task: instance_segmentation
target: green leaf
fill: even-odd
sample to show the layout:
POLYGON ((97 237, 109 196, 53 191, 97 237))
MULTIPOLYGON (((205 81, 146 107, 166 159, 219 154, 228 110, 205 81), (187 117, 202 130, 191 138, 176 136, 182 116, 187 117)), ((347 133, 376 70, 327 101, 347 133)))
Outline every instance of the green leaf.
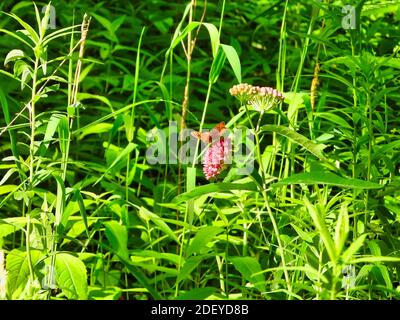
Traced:
POLYGON ((172 200, 173 203, 181 203, 189 200, 190 199, 194 199, 206 194, 214 193, 219 192, 227 192, 235 190, 257 191, 257 186, 252 182, 247 183, 242 183, 244 184, 236 183, 211 183, 206 185, 200 186, 188 192, 183 193, 179 195, 172 200))
POLYGON ((4 33, 16 39, 22 43, 26 45, 31 48, 32 48, 32 45, 28 42, 19 36, 14 32, 8 31, 10 30, 2 29, 0 27, 0 32, 4 33))
POLYGON ((0 186, 0 195, 7 194, 14 192, 18 187, 17 185, 2 185, 4 186, 0 186))
POLYGON ((50 118, 47 124, 45 135, 42 141, 40 149, 40 153, 39 151, 41 157, 44 157, 49 146, 50 142, 54 135, 55 131, 56 131, 61 118, 63 117, 63 115, 57 114, 53 114, 50 118))
POLYGON ((181 258, 178 254, 160 252, 149 250, 133 250, 135 251, 131 251, 131 256, 138 257, 147 257, 157 259, 164 259, 169 261, 175 264, 179 264, 181 258))
POLYGON ((224 65, 226 58, 224 51, 220 48, 219 47, 216 56, 214 57, 212 65, 209 74, 209 83, 214 84, 218 79, 224 65))
POLYGON ((345 202, 341 207, 338 218, 336 226, 334 240, 337 254, 340 255, 348 235, 349 229, 349 220, 347 208, 347 204, 345 202))
MULTIPOLYGON (((179 36, 174 37, 173 41, 171 43, 170 49, 167 51, 169 51, 177 46, 187 35, 190 32, 201 24, 200 22, 193 21, 186 26, 180 34, 179 36)), ((167 53, 168 55, 168 52, 167 53)))
POLYGON ((74 200, 76 200, 78 202, 79 210, 80 213, 85 227, 86 233, 89 239, 89 229, 87 217, 84 200, 81 193, 79 189, 75 189, 74 194, 74 200))
POLYGON ((230 64, 238 82, 239 83, 243 82, 242 81, 241 72, 241 65, 239 57, 234 47, 228 45, 222 44, 221 45, 221 46, 230 64))
POLYGON ((218 30, 213 24, 209 23, 203 23, 203 24, 207 29, 209 33, 211 44, 212 49, 212 53, 213 57, 215 57, 217 53, 220 43, 219 36, 219 32, 218 30))
POLYGON ((140 207, 139 211, 139 215, 144 219, 153 221, 160 229, 162 231, 172 239, 179 244, 179 240, 175 234, 171 229, 164 221, 161 217, 151 212, 147 209, 144 207, 140 207))
POLYGON ((265 278, 259 263, 255 258, 251 257, 231 257, 229 260, 233 263, 234 267, 239 271, 246 280, 253 284, 255 288, 261 292, 266 292, 265 278))
POLYGON ((66 192, 64 184, 64 182, 60 176, 54 175, 53 176, 57 183, 57 191, 56 206, 55 221, 55 225, 56 227, 60 226, 60 228, 58 231, 60 235, 63 231, 67 222, 63 220, 64 207, 66 198, 66 192))
POLYGON ((69 126, 67 117, 65 115, 61 115, 63 116, 60 116, 60 120, 58 126, 58 131, 59 143, 61 152, 63 155, 64 161, 67 161, 66 156, 68 148, 69 142, 69 126))
POLYGON ((116 253, 126 259, 128 259, 129 256, 127 246, 128 239, 128 235, 126 227, 119 224, 118 222, 114 221, 109 221, 104 223, 106 229, 105 232, 107 238, 111 244, 111 246, 116 253))
POLYGON ((361 248, 364 243, 367 234, 362 234, 362 235, 358 237, 355 241, 353 241, 349 248, 344 252, 342 256, 342 261, 343 259, 344 263, 349 263, 354 254, 361 248))
POLYGON ((187 258, 184 264, 183 265, 182 269, 181 269, 177 278, 177 282, 179 282, 190 277, 191 272, 193 271, 206 256, 200 255, 202 256, 194 256, 187 258))
MULTIPOLYGON (((5 121, 7 126, 9 125, 11 120, 10 113, 9 105, 5 94, 1 88, 0 89, 0 102, 4 116, 5 121)), ((13 130, 8 130, 10 138, 11 145, 11 149, 13 156, 17 159, 19 158, 19 154, 18 150, 16 132, 13 130)), ((21 173, 22 172, 21 167, 21 165, 18 161, 16 164, 21 173)), ((0 136, 1 134, 3 132, 0 132, 0 136)))
MULTIPOLYGON (((46 7, 44 16, 40 22, 40 35, 42 39, 44 37, 47 30, 50 17, 51 9, 51 4, 49 3, 46 7)), ((36 8, 36 5, 35 6, 36 8)), ((40 15, 39 16, 40 18, 40 15)))
POLYGON ((339 116, 332 112, 317 112, 313 114, 315 117, 315 118, 319 117, 327 120, 343 128, 352 129, 352 127, 343 117, 339 116))
POLYGON ((325 246, 331 261, 335 263, 337 258, 335 245, 333 240, 326 225, 325 221, 325 217, 323 217, 316 207, 312 206, 307 197, 304 197, 303 200, 307 208, 307 210, 311 217, 317 230, 319 231, 320 237, 325 246))
POLYGON ((319 158, 319 159, 327 161, 327 160, 322 151, 326 146, 322 144, 317 144, 313 142, 304 136, 289 128, 284 126, 278 125, 265 125, 261 127, 261 131, 275 132, 288 138, 292 141, 300 145, 313 154, 319 158))
POLYGON ((56 256, 56 261, 55 265, 56 269, 56 280, 59 287, 67 297, 69 299, 77 299, 82 300, 87 299, 88 288, 87 281, 87 275, 86 268, 84 264, 81 260, 74 256, 70 254, 66 253, 58 253, 56 256))
POLYGON ((350 264, 363 263, 371 263, 390 262, 394 262, 399 263, 400 261, 400 257, 380 256, 364 256, 359 258, 355 258, 352 260, 350 260, 350 264))
POLYGON ((211 242, 215 236, 225 230, 222 230, 224 229, 218 227, 212 226, 208 226, 199 230, 192 241, 188 249, 187 254, 189 256, 195 253, 197 254, 201 253, 205 249, 209 242, 211 242))
POLYGON ((7 55, 4 62, 4 65, 7 65, 9 62, 17 60, 23 58, 25 55, 23 51, 18 49, 12 49, 7 55))
POLYGON ((133 143, 129 143, 121 153, 119 153, 115 160, 112 163, 107 169, 105 172, 94 184, 95 185, 102 180, 107 173, 111 170, 119 163, 121 159, 125 157, 134 150, 137 146, 137 145, 133 143))
POLYGON ((30 36, 31 40, 37 45, 39 42, 39 36, 31 26, 16 15, 12 13, 2 12, 19 22, 23 28, 27 31, 30 36))
POLYGON ((310 172, 295 174, 291 176, 276 183, 272 184, 272 187, 276 187, 284 185, 295 184, 320 184, 331 185, 345 188, 360 189, 378 189, 383 188, 383 186, 373 182, 350 178, 342 177, 328 171, 313 171, 315 172, 310 172))
POLYGON ((195 288, 181 294, 177 297, 177 300, 204 300, 214 293, 216 289, 212 287, 203 287, 201 288, 195 288))
POLYGON ((86 135, 93 134, 99 134, 109 132, 113 127, 113 125, 109 123, 99 123, 94 125, 85 127, 84 131, 83 129, 81 135, 79 135, 78 140, 79 140, 83 139, 86 135))
MULTIPOLYGON (((6 261, 6 269, 8 272, 7 286, 7 290, 10 294, 12 299, 18 299, 20 295, 24 289, 28 281, 30 274, 27 254, 26 250, 18 249, 14 249, 7 254, 6 261)), ((42 256, 41 251, 30 249, 30 255, 32 266, 36 264, 42 256)))

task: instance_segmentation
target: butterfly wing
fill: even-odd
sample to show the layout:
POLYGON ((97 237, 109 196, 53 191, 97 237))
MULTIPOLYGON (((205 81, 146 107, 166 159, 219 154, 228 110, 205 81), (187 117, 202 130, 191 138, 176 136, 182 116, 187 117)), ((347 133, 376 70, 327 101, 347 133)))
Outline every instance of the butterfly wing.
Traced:
POLYGON ((193 131, 192 130, 191 135, 194 137, 201 140, 206 143, 209 143, 210 141, 210 134, 208 132, 202 133, 201 133, 197 131, 193 131))
POLYGON ((221 122, 215 126, 210 132, 206 132, 202 133, 197 131, 192 131, 191 134, 194 137, 201 140, 206 143, 210 143, 223 135, 226 129, 225 124, 224 122, 221 122))
POLYGON ((226 129, 225 124, 224 122, 221 122, 215 126, 211 131, 211 139, 214 140, 222 136, 224 133, 226 129))

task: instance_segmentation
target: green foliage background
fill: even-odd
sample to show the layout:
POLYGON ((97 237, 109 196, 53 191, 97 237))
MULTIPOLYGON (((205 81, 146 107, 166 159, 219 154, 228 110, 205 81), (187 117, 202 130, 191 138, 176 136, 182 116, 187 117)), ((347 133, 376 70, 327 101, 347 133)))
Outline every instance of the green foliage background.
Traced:
MULTIPOLYGON (((0 56, 5 63, 0 72, 0 246, 6 255, 7 299, 399 299, 400 136, 399 123, 399 33, 400 3, 396 1, 208 1, 176 2, 157 0, 143 1, 54 1, 56 28, 45 33, 60 32, 60 36, 31 48, 19 40, 34 41, 29 25, 40 35, 46 29, 39 26, 32 2, 4 0, 0 4, 0 56), (186 165, 150 165, 144 158, 150 143, 145 134, 156 127, 165 131, 170 120, 194 129, 212 127, 223 120, 232 128, 251 128, 260 116, 253 112, 249 118, 228 90, 241 79, 248 84, 276 87, 285 94, 286 101, 261 117, 256 150, 255 170, 248 176, 237 176, 234 165, 217 181, 209 183, 204 177, 199 164, 196 170, 186 165), (74 75, 79 56, 80 24, 85 13, 91 17, 84 53, 76 104, 72 104, 74 75), (344 30, 341 24, 347 13, 341 10, 347 4, 355 5, 356 29, 344 30), (29 111, 33 102, 35 113, 33 123, 29 111), (188 61, 189 46, 194 49, 188 61)), ((46 3, 36 2, 39 13, 46 3)))

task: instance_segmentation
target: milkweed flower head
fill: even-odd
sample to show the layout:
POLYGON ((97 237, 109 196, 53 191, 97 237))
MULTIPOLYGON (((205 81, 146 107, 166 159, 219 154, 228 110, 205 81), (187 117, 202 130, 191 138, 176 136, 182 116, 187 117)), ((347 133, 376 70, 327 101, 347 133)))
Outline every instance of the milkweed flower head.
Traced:
POLYGON ((4 263, 4 253, 1 249, 0 252, 0 299, 5 299, 6 295, 6 289, 7 275, 7 271, 5 270, 4 263))
POLYGON ((284 97, 282 93, 276 89, 269 87, 252 86, 246 83, 233 86, 229 91, 231 95, 237 98, 241 103, 249 106, 253 109, 259 112, 267 111, 273 108, 280 102, 284 100, 284 97))
POLYGON ((225 168, 226 164, 230 163, 230 159, 232 147, 231 140, 232 139, 226 138, 215 142, 210 145, 206 151, 204 156, 203 165, 203 171, 205 176, 207 180, 216 177, 221 174, 222 170, 225 168))

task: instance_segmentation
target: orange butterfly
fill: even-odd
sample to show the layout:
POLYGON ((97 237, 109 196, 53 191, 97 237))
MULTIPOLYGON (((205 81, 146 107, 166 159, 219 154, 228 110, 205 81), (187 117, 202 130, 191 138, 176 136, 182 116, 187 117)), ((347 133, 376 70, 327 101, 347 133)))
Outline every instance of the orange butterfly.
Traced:
POLYGON ((224 122, 221 122, 215 126, 210 132, 206 132, 202 133, 197 131, 192 131, 191 134, 194 137, 201 140, 206 143, 210 143, 223 135, 226 129, 225 124, 224 122))

